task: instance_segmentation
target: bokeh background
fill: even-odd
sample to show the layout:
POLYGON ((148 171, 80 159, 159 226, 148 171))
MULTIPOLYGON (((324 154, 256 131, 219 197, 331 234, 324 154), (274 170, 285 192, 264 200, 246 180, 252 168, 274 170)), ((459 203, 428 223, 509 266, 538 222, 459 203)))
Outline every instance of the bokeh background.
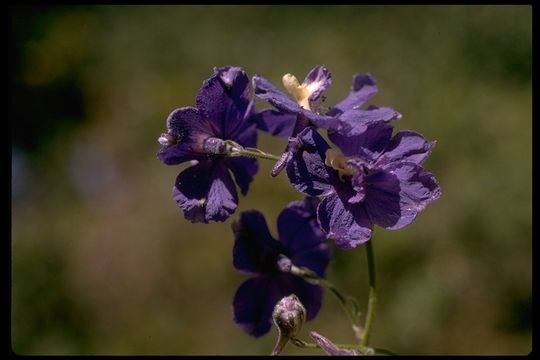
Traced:
MULTIPOLYGON (((9 102, 11 133, 11 347, 17 354, 269 354, 275 342, 276 329, 260 340, 247 336, 231 320, 231 300, 238 285, 248 278, 232 268, 232 222, 246 209, 256 208, 264 212, 273 232, 278 212, 290 201, 301 198, 284 177, 270 178, 271 161, 261 161, 260 172, 234 215, 226 223, 194 224, 185 221, 170 192, 181 166, 166 166, 157 160, 158 136, 165 128, 165 118, 175 108, 194 104, 195 94, 215 66, 234 65, 243 67, 249 75, 261 74, 279 86, 282 74, 290 72, 301 78, 316 64, 325 64, 332 72, 334 83, 326 94, 329 105, 347 95, 354 72, 370 72, 378 79, 379 93, 369 103, 393 107, 404 114, 396 129, 414 129, 438 144, 425 165, 439 180, 444 195, 424 211, 411 226, 396 232, 377 229, 374 240, 380 300, 371 344, 402 354, 525 354, 531 351, 532 235, 532 96, 531 92, 532 6, 182 6, 12 6, 9 10, 9 102)), ((368 289, 364 248, 347 251, 336 250, 327 277, 347 293, 356 296, 365 310, 368 289)), ((327 292, 319 317, 305 325, 300 336, 308 340, 308 331, 316 330, 338 343, 353 342, 353 334, 336 300, 327 292)), ((279 154, 284 141, 260 134, 260 148, 279 154)), ((318 349, 304 350, 289 346, 285 354, 321 354, 318 349)))

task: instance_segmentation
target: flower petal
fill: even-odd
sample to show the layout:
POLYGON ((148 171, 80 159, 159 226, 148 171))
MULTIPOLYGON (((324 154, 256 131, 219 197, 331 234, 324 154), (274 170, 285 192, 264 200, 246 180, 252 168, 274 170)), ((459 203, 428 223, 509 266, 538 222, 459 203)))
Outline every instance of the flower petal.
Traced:
POLYGON ((233 249, 233 264, 236 269, 242 271, 260 273, 271 272, 276 270, 276 264, 279 255, 282 251, 282 245, 272 237, 263 214, 256 210, 243 211, 239 219, 233 223, 232 227, 235 238, 233 249))
POLYGON ((212 175, 210 187, 208 194, 208 200, 206 206, 206 219, 221 222, 226 220, 236 209, 238 202, 238 197, 235 184, 225 163, 221 161, 214 161, 214 165, 212 171, 212 175))
POLYGON ((353 356, 360 355, 354 350, 344 349, 340 349, 332 342, 330 340, 314 331, 310 331, 310 336, 317 344, 327 355, 334 356, 353 356))
POLYGON ((257 123, 257 127, 258 129, 269 133, 274 136, 283 137, 287 138, 291 136, 295 127, 296 119, 298 115, 293 113, 283 113, 283 112, 270 109, 266 109, 253 116, 253 120, 257 123))
POLYGON ((280 242, 284 245, 287 255, 294 265, 307 267, 322 277, 324 277, 325 270, 330 260, 330 249, 324 241, 326 237, 324 233, 320 228, 316 216, 316 207, 318 203, 318 199, 314 197, 306 197, 305 201, 293 201, 279 214, 277 224, 280 242))
POLYGON ((242 195, 246 195, 249 189, 249 186, 259 169, 259 165, 258 160, 254 158, 242 157, 230 157, 225 159, 226 164, 232 172, 236 181, 240 188, 242 195))
POLYGON ((296 150, 287 165, 287 174, 292 185, 299 191, 312 196, 317 196, 325 193, 331 190, 330 181, 335 172, 333 169, 327 167, 324 162, 327 150, 329 146, 319 133, 310 126, 299 133, 296 139, 297 143, 296 150))
POLYGON ((386 147, 384 154, 379 158, 378 163, 387 163, 399 161, 408 161, 420 164, 428 157, 436 143, 435 141, 429 142, 420 134, 413 131, 404 130, 397 133, 389 142, 386 147))
POLYGON ((192 151, 193 148, 191 144, 180 143, 162 147, 158 152, 157 156, 160 161, 167 165, 177 165, 187 161, 194 160, 200 160, 204 159, 205 155, 198 153, 192 151))
POLYGON ((306 308, 306 320, 312 320, 318 313, 321 307, 322 301, 322 287, 310 284, 298 276, 287 274, 270 275, 258 276, 243 282, 236 292, 233 299, 233 319, 245 332, 255 337, 259 337, 268 333, 272 325, 272 314, 274 307, 283 297, 295 294, 306 308))
POLYGON ((325 198, 320 204, 318 208, 318 219, 322 228, 326 233, 328 238, 333 239, 338 247, 342 249, 349 249, 354 248, 370 239, 372 232, 372 224, 362 204, 349 204, 345 199, 345 203, 335 192, 325 198))
POLYGON ((266 79, 260 76, 254 75, 252 81, 254 90, 254 94, 259 98, 268 102, 275 107, 280 110, 291 113, 297 113, 301 112, 302 108, 300 105, 283 92, 278 89, 273 85, 266 79))
POLYGON ((345 135, 353 136, 361 134, 366 131, 367 126, 380 122, 388 122, 395 119, 399 119, 402 115, 393 109, 385 107, 381 108, 372 107, 365 110, 359 110, 355 109, 349 110, 341 114, 338 119, 337 131, 345 135))
POLYGON ((368 73, 362 74, 363 73, 354 74, 350 94, 346 98, 331 109, 327 114, 334 116, 342 113, 348 110, 361 107, 367 100, 376 94, 378 90, 377 88, 375 79, 368 73))
POLYGON ((193 138, 193 134, 203 133, 211 136, 213 135, 211 126, 208 123, 199 113, 198 109, 191 107, 183 107, 174 110, 170 113, 166 121, 167 125, 168 133, 173 136, 173 139, 179 142, 184 141, 189 138, 193 138))
POLYGON ((253 77, 253 82, 254 92, 257 97, 268 102, 279 110, 286 113, 301 114, 311 121, 312 124, 318 127, 326 129, 330 129, 338 126, 338 123, 335 117, 318 114, 312 111, 305 109, 302 107, 283 92, 279 90, 267 80, 257 75, 253 77))
POLYGON ((212 136, 212 131, 211 127, 206 120, 201 117, 197 109, 190 107, 184 107, 176 109, 170 113, 167 119, 167 135, 170 139, 172 143, 169 145, 165 145, 158 151, 158 159, 168 165, 176 165, 189 160, 200 159, 205 156, 203 146, 205 139, 212 136))
POLYGON ((362 157, 374 160, 383 152, 391 138, 393 129, 393 126, 387 123, 377 123, 367 127, 363 133, 356 135, 347 135, 334 131, 329 131, 328 134, 329 139, 340 149, 345 156, 362 156, 362 157))
POLYGON ((287 274, 282 274, 280 280, 279 278, 281 289, 282 297, 292 294, 296 295, 304 306, 306 310, 306 320, 309 321, 315 318, 320 310, 322 304, 323 290, 321 286, 311 284, 307 282, 302 278, 295 275, 287 274))
POLYGON ((440 197, 440 188, 433 175, 414 162, 399 162, 389 164, 380 171, 369 176, 366 181, 369 185, 366 191, 365 205, 371 219, 376 224, 387 229, 399 229, 409 225, 426 205, 440 197))
POLYGON ((241 68, 235 67, 224 67, 214 69, 214 74, 208 79, 203 82, 203 85, 199 91, 196 99, 197 107, 205 118, 208 120, 212 127, 214 136, 224 139, 229 139, 242 124, 249 105, 249 80, 246 74, 241 68))
POLYGON ((181 172, 176 179, 176 183, 173 189, 173 196, 179 206, 184 212, 184 217, 191 222, 225 221, 235 210, 238 202, 236 190, 235 186, 225 164, 220 161, 202 161, 197 164, 190 167, 181 172))
POLYGON ((320 65, 313 68, 307 75, 304 80, 302 85, 306 87, 310 94, 309 97, 309 101, 316 101, 325 90, 331 85, 332 81, 331 74, 327 68, 320 65))
POLYGON ((272 314, 274 306, 281 298, 281 293, 272 280, 272 276, 257 276, 242 283, 235 293, 233 300, 233 321, 243 329, 246 333, 255 337, 260 337, 268 333, 272 325, 272 314))

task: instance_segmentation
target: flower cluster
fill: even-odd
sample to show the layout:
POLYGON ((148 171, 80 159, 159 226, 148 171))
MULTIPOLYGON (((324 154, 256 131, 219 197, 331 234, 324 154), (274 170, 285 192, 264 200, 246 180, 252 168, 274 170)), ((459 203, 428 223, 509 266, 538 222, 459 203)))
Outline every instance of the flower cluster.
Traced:
MULTIPOLYGON (((403 117, 395 109, 366 104, 378 91, 375 79, 368 73, 354 74, 349 94, 332 107, 326 104, 324 94, 332 83, 331 72, 323 66, 315 66, 301 83, 294 75, 287 74, 282 77, 284 93, 265 78, 255 74, 250 82, 246 72, 239 67, 227 66, 214 69, 212 76, 204 82, 196 97, 196 107, 182 107, 173 111, 166 120, 167 130, 157 139, 162 146, 158 153, 159 160, 168 165, 190 164, 177 176, 172 195, 188 221, 195 222, 226 221, 235 211, 239 201, 236 186, 245 197, 258 170, 258 158, 275 160, 271 175, 277 177, 284 169, 292 186, 305 196, 303 201, 293 201, 279 214, 277 222, 278 237, 274 238, 269 231, 264 215, 256 210, 244 211, 232 225, 234 235, 233 264, 236 269, 254 275, 239 286, 233 298, 233 320, 247 333, 257 338, 270 330, 273 318, 283 336, 286 325, 291 328, 316 316, 321 307, 325 270, 330 260, 329 239, 340 249, 352 249, 371 240, 374 225, 391 230, 400 229, 410 224, 427 205, 441 197, 440 188, 434 176, 422 166, 436 144, 416 132, 407 130, 394 132, 393 122, 403 117), (288 140, 283 153, 277 157, 257 149, 257 130, 288 140), (272 107, 257 111, 255 107, 256 98, 268 102, 272 107), (291 310, 303 308, 301 319, 288 316, 291 310), (301 303, 300 307, 284 306, 292 299, 301 303)), ((312 339, 329 354, 354 355, 356 350, 338 349, 327 339, 315 332, 311 332, 312 339)), ((291 331, 277 348, 281 349, 297 330, 291 331)))

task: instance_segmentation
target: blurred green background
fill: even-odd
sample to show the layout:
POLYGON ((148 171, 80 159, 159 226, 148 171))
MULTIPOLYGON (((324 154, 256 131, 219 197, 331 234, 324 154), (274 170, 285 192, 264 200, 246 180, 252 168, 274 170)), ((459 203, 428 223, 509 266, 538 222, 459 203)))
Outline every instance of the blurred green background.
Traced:
MULTIPOLYGON (((378 81, 379 93, 369 103, 393 107, 404 115, 395 127, 416 130, 438 144, 424 166, 436 175, 444 194, 410 226, 397 232, 377 228, 374 240, 380 300, 371 344, 403 354, 525 354, 531 350, 532 208, 532 95, 531 91, 532 9, 528 6, 19 6, 9 8, 9 98, 12 144, 12 221, 11 346, 17 354, 269 354, 275 342, 276 329, 261 339, 250 338, 232 322, 231 300, 238 285, 249 277, 233 269, 231 224, 243 210, 256 208, 264 212, 274 233, 277 214, 288 202, 302 197, 289 184, 285 175, 270 178, 271 161, 261 161, 260 172, 234 215, 225 223, 190 224, 172 199, 172 186, 182 166, 166 166, 157 160, 158 136, 165 128, 165 119, 174 108, 194 104, 196 92, 215 66, 234 65, 243 67, 249 75, 261 74, 277 85, 287 71, 302 79, 314 65, 325 64, 333 74, 333 84, 326 94, 329 105, 347 95, 354 72, 371 72, 378 81)), ((336 250, 327 277, 348 293, 357 297, 365 310, 368 290, 364 248, 347 251, 336 250)), ((347 321, 335 299, 327 292, 319 317, 303 326, 302 339, 313 329, 341 344, 354 340, 347 321)), ((284 148, 284 142, 261 133, 258 147, 277 154, 284 148)), ((316 349, 304 350, 288 346, 285 354, 322 354, 316 349)))

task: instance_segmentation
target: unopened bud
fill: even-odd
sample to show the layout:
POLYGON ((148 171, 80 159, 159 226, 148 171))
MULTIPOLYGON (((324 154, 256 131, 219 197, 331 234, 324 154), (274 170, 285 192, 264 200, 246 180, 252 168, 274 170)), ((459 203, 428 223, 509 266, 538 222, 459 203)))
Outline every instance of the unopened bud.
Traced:
POLYGON ((314 331, 310 331, 310 336, 317 344, 327 355, 336 356, 353 356, 360 354, 354 350, 344 349, 339 348, 332 342, 330 340, 314 331))
POLYGON ((274 308, 272 316, 274 323, 278 329, 279 334, 277 342, 271 355, 279 355, 289 340, 293 339, 299 332, 306 318, 306 312, 305 308, 296 295, 292 294, 281 299, 274 308))

